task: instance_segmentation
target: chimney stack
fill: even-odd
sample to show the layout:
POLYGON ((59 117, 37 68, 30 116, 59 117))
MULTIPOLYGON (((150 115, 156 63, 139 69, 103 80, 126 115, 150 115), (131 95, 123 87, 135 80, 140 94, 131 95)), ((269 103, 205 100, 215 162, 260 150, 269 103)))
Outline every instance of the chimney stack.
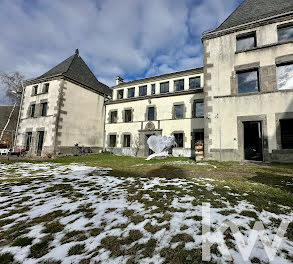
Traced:
POLYGON ((124 82, 123 78, 122 78, 119 76, 117 76, 116 79, 116 85, 118 85, 124 82))

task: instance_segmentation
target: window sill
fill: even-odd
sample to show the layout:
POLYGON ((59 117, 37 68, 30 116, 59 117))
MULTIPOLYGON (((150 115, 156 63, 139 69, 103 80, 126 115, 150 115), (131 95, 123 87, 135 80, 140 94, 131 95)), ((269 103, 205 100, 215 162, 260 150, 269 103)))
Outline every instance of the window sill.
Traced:
POLYGON ((235 54, 238 54, 252 51, 268 48, 277 46, 286 44, 290 44, 293 43, 293 40, 289 40, 287 41, 282 41, 274 43, 261 46, 258 46, 253 48, 242 50, 236 51, 235 54))

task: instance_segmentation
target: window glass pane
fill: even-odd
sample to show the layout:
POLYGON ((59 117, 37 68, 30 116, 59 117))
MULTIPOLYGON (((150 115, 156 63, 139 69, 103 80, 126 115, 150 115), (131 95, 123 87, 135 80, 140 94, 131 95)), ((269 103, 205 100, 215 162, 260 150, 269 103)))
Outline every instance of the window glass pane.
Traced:
POLYGON ((39 85, 35 85, 34 87, 33 85, 33 95, 36 95, 37 94, 38 86, 39 85))
POLYGON ((259 91, 258 84, 258 73, 255 69, 255 71, 252 71, 240 73, 237 74, 238 80, 238 93, 244 93, 257 92, 259 91))
POLYGON ((125 122, 131 122, 132 120, 132 110, 125 110, 125 122))
POLYGON ((184 118, 184 105, 175 105, 174 108, 175 113, 174 113, 175 115, 175 119, 180 119, 184 118))
POLYGON ((41 115, 44 116, 48 115, 47 114, 47 103, 42 103, 42 111, 41 115))
POLYGON ((292 89, 293 87, 293 64, 289 64, 289 65, 278 66, 277 68, 278 82, 278 88, 279 90, 292 89))
POLYGON ((128 98, 134 97, 135 95, 135 88, 129 88, 128 91, 128 98))
POLYGON ((204 117, 204 103, 202 102, 196 102, 195 105, 195 117, 204 117))
POLYGON ((160 83, 160 93, 168 93, 169 91, 169 82, 164 82, 166 83, 160 83))
POLYGON ((123 146, 126 147, 130 147, 130 135, 124 135, 124 139, 123 146))
POLYGON ((278 37, 279 41, 292 40, 293 38, 293 26, 288 26, 290 27, 279 28, 278 31, 278 37))
POLYGON ((293 119, 289 119, 285 120, 280 120, 281 130, 281 138, 282 148, 285 149, 293 149, 293 119))
POLYGON ((124 90, 118 90, 117 97, 119 99, 123 99, 124 90))
POLYGON ((110 147, 113 147, 111 148, 116 147, 116 135, 110 135, 110 147))
POLYGON ((174 133, 174 135, 177 145, 177 147, 183 147, 183 142, 184 144, 183 140, 184 136, 183 133, 174 133))
POLYGON ((31 117, 34 117, 35 111, 35 104, 31 105, 31 117))
POLYGON ((237 51, 242 50, 248 49, 252 48, 256 46, 255 35, 251 36, 250 36, 239 38, 237 40, 237 51))
POLYGON ((201 81, 200 77, 196 77, 194 78, 190 78, 189 81, 189 88, 192 89, 201 88, 201 81))
POLYGON ((147 86, 143 86, 139 87, 139 96, 143 96, 147 95, 147 86))
POLYGON ((111 111, 111 121, 110 119, 111 123, 116 123, 117 121, 117 111, 113 111, 112 113, 111 111))
POLYGON ((151 121, 155 119, 154 114, 154 107, 149 107, 148 110, 148 120, 151 121))
POLYGON ((152 84, 151 87, 151 93, 154 94, 156 93, 155 88, 156 90, 155 84, 152 84))
POLYGON ((49 83, 45 83, 43 87, 43 93, 48 93, 49 87, 49 83))
POLYGON ((174 81, 174 83, 175 91, 179 91, 184 90, 184 80, 178 80, 174 81))

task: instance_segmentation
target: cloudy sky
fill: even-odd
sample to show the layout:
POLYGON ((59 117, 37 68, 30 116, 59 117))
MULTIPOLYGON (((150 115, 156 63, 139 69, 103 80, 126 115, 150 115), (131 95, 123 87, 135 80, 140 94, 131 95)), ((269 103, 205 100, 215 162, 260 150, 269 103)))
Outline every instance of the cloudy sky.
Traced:
MULTIPOLYGON (((0 0, 0 71, 10 72, 19 71, 27 78, 35 77, 43 73, 73 54, 76 48, 80 49, 80 54, 100 81, 110 86, 114 85, 116 76, 119 75, 126 80, 130 80, 185 69, 202 66, 202 46, 200 38, 202 32, 217 27, 243 0, 49 0, 0 0)), ((0 104, 8 103, 4 96, 5 92, 0 85, 0 104)))

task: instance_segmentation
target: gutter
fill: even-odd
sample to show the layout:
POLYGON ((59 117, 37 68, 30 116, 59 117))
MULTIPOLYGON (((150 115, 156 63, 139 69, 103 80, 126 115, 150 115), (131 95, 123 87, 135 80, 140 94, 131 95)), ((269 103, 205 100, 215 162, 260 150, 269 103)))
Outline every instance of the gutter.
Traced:
POLYGON ((262 19, 256 20, 252 22, 250 22, 243 24, 235 26, 225 29, 217 31, 213 31, 217 29, 210 30, 203 32, 201 39, 203 39, 209 36, 217 35, 229 31, 241 28, 242 27, 252 25, 257 23, 266 21, 277 18, 293 14, 293 11, 290 11, 288 12, 273 16, 262 19))

